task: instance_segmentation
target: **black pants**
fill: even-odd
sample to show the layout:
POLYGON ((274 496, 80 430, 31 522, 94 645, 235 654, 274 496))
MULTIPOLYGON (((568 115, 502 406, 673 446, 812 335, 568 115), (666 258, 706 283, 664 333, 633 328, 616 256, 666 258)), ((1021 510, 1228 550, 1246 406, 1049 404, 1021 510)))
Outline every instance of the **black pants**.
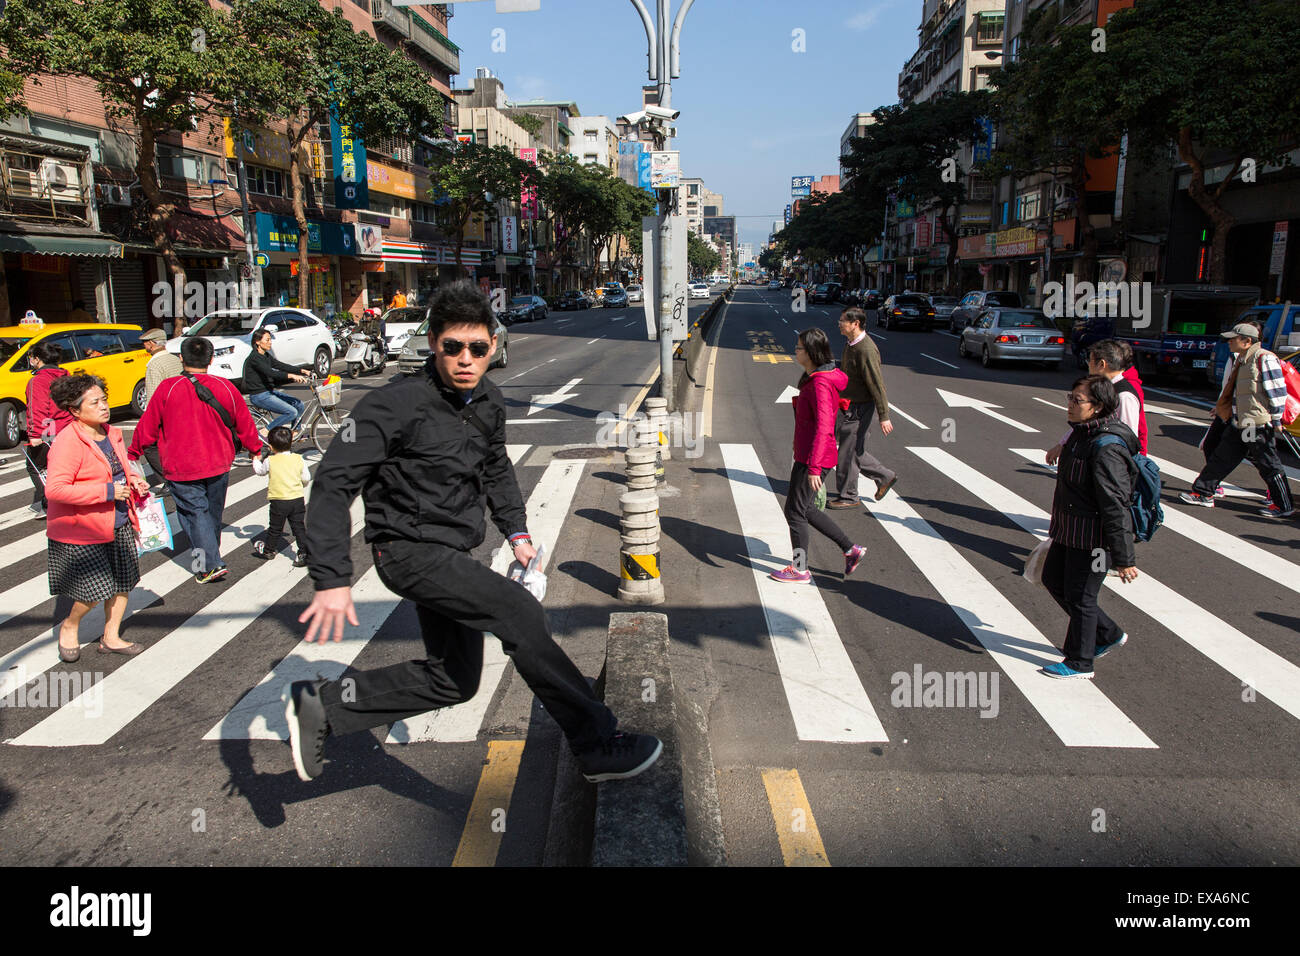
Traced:
POLYGON ((152 471, 148 479, 151 487, 157 488, 165 483, 160 456, 157 443, 153 443, 143 449, 143 456, 148 463, 152 471))
POLYGON ((45 484, 38 472, 46 470, 48 457, 49 445, 42 442, 24 446, 26 453, 26 470, 34 486, 32 505, 38 505, 43 509, 47 509, 47 501, 45 495, 45 484))
POLYGON ((593 693, 586 679, 553 640, 541 604, 522 586, 492 571, 465 553, 442 545, 390 540, 373 546, 376 570, 382 582, 395 593, 415 603, 427 657, 353 675, 349 702, 342 701, 341 681, 326 682, 320 693, 332 734, 344 734, 386 724, 471 699, 478 690, 482 667, 484 631, 494 633, 526 683, 561 727, 575 753, 592 748, 613 736, 617 719, 593 693))
POLYGON ((1203 439, 1201 446, 1206 463, 1208 464, 1229 425, 1217 415, 1212 416, 1211 422, 1203 439))
MULTIPOLYGON (((789 526, 793 550, 793 564, 799 571, 808 570, 809 525, 836 543, 842 552, 848 552, 854 544, 832 519, 814 506, 816 495, 809 483, 809 469, 807 465, 796 462, 792 469, 784 513, 789 526)), ((823 470, 823 483, 831 476, 823 470)))
POLYGON ((265 550, 270 554, 279 550, 283 539, 283 531, 286 521, 291 529, 296 544, 300 551, 305 551, 307 542, 305 523, 306 506, 303 498, 294 499, 269 499, 269 513, 267 530, 259 537, 263 542, 265 550))
POLYGON ((1112 643, 1120 638, 1123 632, 1098 605, 1098 596, 1109 566, 1108 556, 1101 571, 1094 571, 1094 552, 1084 549, 1072 548, 1053 542, 1045 559, 1043 570, 1044 584, 1057 602, 1069 615, 1069 624, 1063 650, 1066 665, 1077 671, 1092 672, 1095 650, 1098 645, 1112 643))
MULTIPOLYGON (((1193 486, 1194 493, 1210 496, 1222 480, 1245 459, 1250 460, 1270 490, 1273 504, 1284 512, 1291 510, 1292 502, 1286 473, 1276 449, 1274 428, 1271 424, 1254 427, 1253 441, 1246 440, 1246 430, 1229 425, 1223 427, 1218 441, 1193 486)), ((1211 444, 1207 435, 1206 446, 1211 444)))

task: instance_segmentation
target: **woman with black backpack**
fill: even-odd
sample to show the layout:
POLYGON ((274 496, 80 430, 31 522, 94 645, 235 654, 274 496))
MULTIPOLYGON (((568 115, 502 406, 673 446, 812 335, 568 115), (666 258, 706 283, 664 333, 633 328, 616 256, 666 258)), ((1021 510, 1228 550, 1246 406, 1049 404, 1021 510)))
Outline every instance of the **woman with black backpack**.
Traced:
POLYGON ((1136 579, 1133 517, 1130 509, 1137 472, 1132 456, 1138 452, 1138 439, 1131 429, 1117 419, 1118 397, 1114 385, 1103 375, 1079 377, 1070 391, 1067 415, 1072 430, 1061 451, 1049 535, 1051 543, 1043 565, 1043 583, 1060 606, 1071 616, 1061 662, 1041 668, 1050 677, 1065 679, 1093 679, 1093 660, 1126 643, 1128 635, 1098 606, 1098 594, 1111 566, 1125 584, 1136 579))

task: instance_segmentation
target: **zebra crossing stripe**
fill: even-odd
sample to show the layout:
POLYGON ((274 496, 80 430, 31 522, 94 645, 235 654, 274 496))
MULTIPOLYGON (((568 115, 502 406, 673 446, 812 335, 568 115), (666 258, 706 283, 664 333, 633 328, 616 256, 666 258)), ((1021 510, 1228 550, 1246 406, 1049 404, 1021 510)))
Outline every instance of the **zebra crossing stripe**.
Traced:
MULTIPOLYGON (((1193 517, 1176 506, 1163 508, 1165 518, 1163 526, 1258 574, 1300 594, 1300 565, 1296 565, 1211 524, 1193 517)), ((1045 452, 1035 449, 1010 449, 1032 464, 1042 464, 1045 452)))
POLYGON ((34 487, 30 478, 25 473, 23 477, 10 481, 0 485, 0 499, 24 491, 31 493, 34 487))
MULTIPOLYGON (((379 579, 377 571, 372 565, 354 584, 352 594, 359 624, 358 628, 347 628, 340 642, 299 642, 291 653, 284 658, 209 731, 202 739, 288 739, 281 692, 286 684, 298 680, 322 678, 332 680, 342 675, 383 625, 402 600, 386 588, 379 579)), ((531 445, 507 445, 507 451, 513 463, 520 460, 531 445)), ((486 686, 486 675, 480 686, 486 686)))
MULTIPOLYGON (((1039 672, 1040 667, 1062 660, 1060 651, 993 585, 899 495, 891 495, 879 502, 867 501, 868 509, 921 572, 1066 747, 1157 748, 1156 744, 1090 681, 1059 681, 1039 672)), ((934 464, 928 456, 940 449, 909 447, 909 451, 934 464)))
MULTIPOLYGON (((473 699, 454 706, 428 712, 393 724, 385 743, 409 743, 423 741, 462 742, 476 740, 488 708, 505 671, 507 659, 499 641, 492 634, 485 634, 483 671, 478 692, 473 699)), ((587 462, 583 460, 553 460, 530 495, 526 507, 528 528, 535 543, 543 545, 551 555, 587 462)), ((505 574, 513 560, 513 552, 503 545, 494 556, 491 567, 498 574, 505 574)))
MULTIPOLYGON (((143 575, 139 583, 129 594, 123 620, 163 599, 170 592, 192 580, 193 574, 179 554, 175 558, 167 560, 143 575)), ((29 640, 15 650, 0 657, 0 691, 6 687, 5 675, 23 673, 28 680, 59 664, 57 653, 58 628, 54 627, 29 640)), ((0 624, 50 599, 47 575, 43 574, 17 585, 0 595, 0 624)), ((219 548, 222 554, 228 557, 247 544, 266 526, 269 508, 264 504, 222 531, 219 548)), ((235 503, 266 487, 266 477, 255 476, 233 486, 237 496, 228 499, 228 504, 235 503)), ((185 541, 177 527, 178 541, 185 541)))
MULTIPOLYGON (((87 721, 84 710, 71 701, 9 743, 22 746, 66 747, 104 744, 244 630, 307 576, 306 568, 290 568, 278 576, 255 573, 244 576, 137 657, 131 658, 94 687, 102 694, 102 715, 87 721)), ((359 498, 350 510, 353 535, 363 526, 363 505, 359 498)))
MULTIPOLYGON (((1149 573, 1140 569, 1139 577, 1127 585, 1107 576, 1105 586, 1218 665, 1295 717, 1300 717, 1300 668, 1254 641, 1248 636, 1162 584, 1149 573)), ((910 449, 946 476, 1040 539, 1046 537, 1050 516, 1044 511, 985 476, 941 449, 910 449)))
MULTIPOLYGON (((1190 487, 1196 480, 1198 472, 1152 455, 1147 456, 1158 465, 1163 475, 1176 478, 1186 483, 1190 487)), ((1262 495, 1244 489, 1234 484, 1223 482, 1222 486, 1225 491, 1225 497, 1239 497, 1258 500, 1262 500, 1262 495)))
POLYGON ((720 448, 766 621, 773 651, 799 739, 838 742, 885 742, 889 740, 839 637, 819 590, 815 587, 782 583, 770 579, 769 572, 780 569, 785 562, 774 555, 790 553, 788 524, 752 444, 720 444, 720 448))

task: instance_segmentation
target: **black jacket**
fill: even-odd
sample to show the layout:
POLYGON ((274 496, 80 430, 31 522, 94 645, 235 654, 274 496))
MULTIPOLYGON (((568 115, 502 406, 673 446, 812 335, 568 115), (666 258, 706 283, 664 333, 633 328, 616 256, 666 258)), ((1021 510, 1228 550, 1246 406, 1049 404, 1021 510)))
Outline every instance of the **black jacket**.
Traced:
POLYGON ((244 390, 250 393, 264 392, 286 383, 290 374, 300 374, 301 368, 281 362, 269 353, 262 354, 255 347, 246 360, 243 373, 244 390))
POLYGON ((435 543, 468 552, 485 538, 484 500, 491 510, 493 522, 505 537, 526 531, 526 512, 505 444, 506 411, 499 389, 484 377, 465 404, 460 392, 443 384, 430 358, 423 371, 369 392, 351 414, 355 435, 335 437, 317 472, 307 512, 309 570, 317 590, 349 585, 352 577, 349 507, 359 492, 365 504, 365 541, 402 540, 435 543))
POLYGON ((1058 476, 1052 510, 1050 537, 1065 546, 1089 550, 1100 547, 1109 553, 1114 566, 1126 567, 1135 565, 1134 534, 1130 504, 1137 472, 1132 457, 1138 451, 1138 439, 1127 426, 1113 417, 1100 423, 1075 425, 1063 448, 1058 464, 1058 476), (1103 434, 1112 434, 1122 438, 1128 450, 1112 443, 1098 446, 1095 441, 1103 434))

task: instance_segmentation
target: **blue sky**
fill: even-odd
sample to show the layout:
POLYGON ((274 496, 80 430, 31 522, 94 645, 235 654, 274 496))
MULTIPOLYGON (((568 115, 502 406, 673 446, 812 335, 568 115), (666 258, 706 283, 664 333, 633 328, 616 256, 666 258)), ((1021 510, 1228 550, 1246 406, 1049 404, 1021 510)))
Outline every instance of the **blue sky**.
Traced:
MULTIPOLYGON (((675 147, 680 150, 684 175, 702 177, 708 187, 724 194, 725 213, 738 217, 741 241, 764 242, 774 220, 781 221, 792 175, 838 174, 838 142, 852 114, 897 101, 897 72, 915 49, 922 0, 806 0, 802 4, 769 0, 696 0, 686 19, 681 36, 681 76, 673 82, 673 107, 682 110, 675 147), (803 29, 806 52, 794 52, 792 32, 803 29)), ((488 67, 503 81, 509 99, 564 99, 576 102, 582 114, 617 116, 640 107, 640 87, 647 82, 645 32, 631 0, 542 0, 539 11, 496 14, 493 0, 455 3, 449 36, 462 49, 459 85, 468 86, 478 66, 488 67), (504 29, 505 51, 493 52, 493 29, 504 29)), ((653 14, 655 0, 644 0, 653 14)), ((673 16, 681 1, 673 0, 673 16)))

